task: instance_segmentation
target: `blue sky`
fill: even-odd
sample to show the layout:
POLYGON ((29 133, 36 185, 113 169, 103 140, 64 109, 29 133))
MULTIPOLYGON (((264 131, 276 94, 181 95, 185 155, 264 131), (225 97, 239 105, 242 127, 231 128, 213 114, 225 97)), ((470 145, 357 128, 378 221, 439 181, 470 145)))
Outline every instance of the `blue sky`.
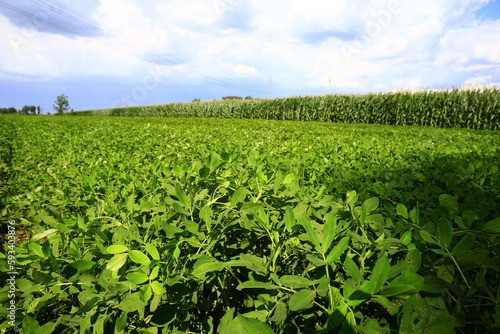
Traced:
POLYGON ((230 96, 275 97, 312 94, 388 91, 392 89, 443 88, 500 83, 500 0, 424 0, 417 2, 402 0, 267 0, 166 0, 0 0, 0 107, 15 107, 19 109, 24 105, 41 105, 45 113, 53 111, 52 105, 58 95, 66 94, 73 109, 78 110, 191 101, 196 98, 207 100, 230 96))

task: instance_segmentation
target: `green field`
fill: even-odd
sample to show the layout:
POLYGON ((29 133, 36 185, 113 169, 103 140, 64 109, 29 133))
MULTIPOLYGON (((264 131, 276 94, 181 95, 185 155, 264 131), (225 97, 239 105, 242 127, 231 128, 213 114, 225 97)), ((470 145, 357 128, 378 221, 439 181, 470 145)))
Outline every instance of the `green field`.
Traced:
MULTIPOLYGON (((71 117, 0 115, 0 188, 3 252, 0 256, 2 283, 10 271, 7 250, 15 251, 17 272, 16 312, 15 328, 3 319, 0 329, 7 333, 23 328, 20 333, 484 333, 500 330, 500 131, 320 122, 205 118, 71 117), (16 221, 16 246, 9 249, 6 236, 8 221, 16 221)), ((1 313, 7 315, 8 287, 0 289, 1 313)))

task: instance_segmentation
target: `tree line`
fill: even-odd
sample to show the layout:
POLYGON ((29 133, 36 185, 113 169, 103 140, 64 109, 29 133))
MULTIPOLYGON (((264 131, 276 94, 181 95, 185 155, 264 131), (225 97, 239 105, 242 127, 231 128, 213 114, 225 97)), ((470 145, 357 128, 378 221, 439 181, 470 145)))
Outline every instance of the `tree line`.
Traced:
POLYGON ((19 110, 13 107, 7 108, 0 108, 0 113, 3 114, 17 114, 36 115, 36 114, 40 115, 43 109, 39 106, 35 106, 31 105, 32 106, 25 105, 19 110))
MULTIPOLYGON (((40 106, 26 105, 22 109, 18 110, 14 107, 6 108, 0 108, 0 114, 15 114, 36 115, 40 115, 43 110, 40 106)), ((57 114, 62 114, 70 110, 69 104, 67 95, 61 94, 57 98, 53 106, 54 110, 57 114)))

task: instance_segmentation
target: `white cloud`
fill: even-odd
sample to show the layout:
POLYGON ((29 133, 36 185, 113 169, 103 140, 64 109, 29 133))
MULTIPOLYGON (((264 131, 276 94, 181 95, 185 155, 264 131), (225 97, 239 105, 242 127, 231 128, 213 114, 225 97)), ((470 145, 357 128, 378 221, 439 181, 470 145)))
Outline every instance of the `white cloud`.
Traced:
POLYGON ((254 67, 249 66, 240 64, 236 64, 234 68, 235 68, 235 72, 239 74, 255 74, 259 73, 257 69, 254 67))
POLYGON ((8 33, 0 35, 0 62, 2 71, 13 74, 39 76, 43 78, 68 78, 98 75, 123 78, 136 78, 147 73, 154 64, 159 64, 161 74, 174 84, 191 80, 202 82, 204 78, 229 78, 250 77, 262 79, 273 78, 275 89, 294 90, 297 94, 313 91, 326 92, 329 83, 333 90, 350 90, 371 91, 376 89, 409 88, 461 85, 477 78, 491 77, 490 81, 500 81, 500 21, 477 22, 472 12, 485 4, 488 0, 423 0, 418 3, 396 0, 331 1, 327 0, 292 1, 276 0, 267 2, 245 0, 173 1, 103 0, 93 13, 93 20, 104 33, 93 37, 81 37, 24 31, 0 15, 0 29, 8 33), (30 35, 15 47, 7 36, 23 36, 30 35))

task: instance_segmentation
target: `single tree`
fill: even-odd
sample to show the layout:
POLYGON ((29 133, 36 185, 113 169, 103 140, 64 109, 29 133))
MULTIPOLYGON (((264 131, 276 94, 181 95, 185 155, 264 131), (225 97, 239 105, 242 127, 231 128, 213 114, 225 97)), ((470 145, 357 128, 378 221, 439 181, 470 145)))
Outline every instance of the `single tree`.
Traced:
POLYGON ((68 98, 66 95, 62 94, 57 97, 56 104, 53 105, 54 111, 60 114, 61 114, 70 110, 68 99, 68 98))

